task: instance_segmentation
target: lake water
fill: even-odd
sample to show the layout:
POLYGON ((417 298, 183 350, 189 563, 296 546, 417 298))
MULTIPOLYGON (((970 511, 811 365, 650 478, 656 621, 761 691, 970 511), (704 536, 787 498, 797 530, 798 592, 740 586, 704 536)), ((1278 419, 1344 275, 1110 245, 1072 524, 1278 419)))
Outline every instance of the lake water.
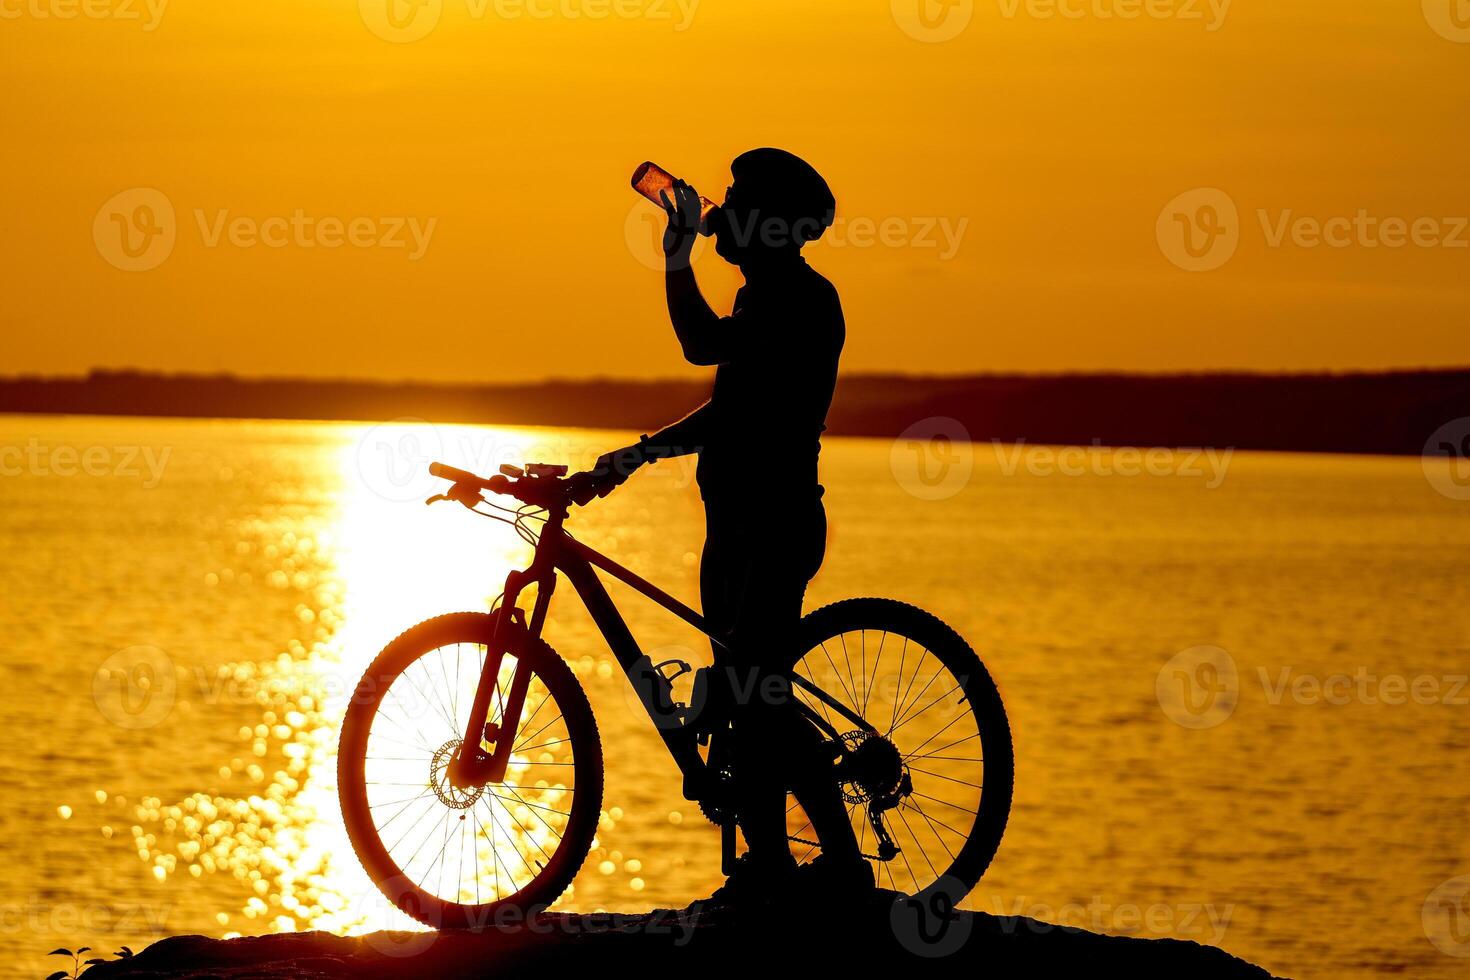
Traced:
MULTIPOLYGON (((852 595, 890 595, 931 609, 970 639, 1000 683, 1015 732, 1018 783, 1010 827, 997 859, 966 906, 1123 934, 1172 936, 1209 942, 1289 976, 1463 977, 1469 948, 1469 805, 1470 503, 1437 491, 1418 460, 1253 454, 1148 457, 1105 452, 831 439, 823 455, 833 536, 808 606, 852 595)), ((309 928, 360 930, 393 924, 346 843, 335 798, 335 742, 343 697, 380 646, 410 624, 443 611, 485 608, 526 548, 507 527, 420 502, 433 488, 412 463, 427 456, 482 468, 534 458, 584 463, 625 434, 568 430, 0 416, 0 620, 9 764, 0 768, 1 957, 7 976, 39 976, 62 965, 47 949, 85 944, 107 951, 176 933, 226 934, 309 928)), ((675 770, 570 590, 558 595, 546 637, 572 664, 595 704, 607 757, 606 811, 595 850, 563 904, 567 909, 679 907, 719 884, 717 834, 679 794, 675 770)), ((702 524, 689 468, 669 462, 573 518, 573 533, 692 602, 702 524)), ((655 607, 615 590, 643 647, 703 650, 696 637, 655 607)), ((752 473, 751 507, 761 506, 759 473, 752 473)))

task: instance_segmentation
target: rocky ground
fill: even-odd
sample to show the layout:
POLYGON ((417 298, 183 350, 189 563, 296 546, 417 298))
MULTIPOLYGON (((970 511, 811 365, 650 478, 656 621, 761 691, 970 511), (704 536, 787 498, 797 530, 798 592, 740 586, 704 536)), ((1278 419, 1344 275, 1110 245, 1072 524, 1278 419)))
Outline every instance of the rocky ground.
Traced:
POLYGON ((83 975, 90 980, 161 977, 198 978, 279 978, 494 977, 577 970, 598 976, 645 970, 680 971, 672 976, 748 975, 775 970, 780 977, 799 969, 868 974, 881 970, 921 971, 924 977, 1100 976, 1271 980, 1268 972, 1215 948, 1185 941, 1110 937, 1022 918, 961 911, 941 917, 887 893, 859 907, 754 915, 696 907, 636 914, 545 914, 529 920, 502 920, 496 928, 475 932, 379 932, 351 938, 316 932, 219 940, 190 935, 161 940, 132 958, 94 966, 83 975))

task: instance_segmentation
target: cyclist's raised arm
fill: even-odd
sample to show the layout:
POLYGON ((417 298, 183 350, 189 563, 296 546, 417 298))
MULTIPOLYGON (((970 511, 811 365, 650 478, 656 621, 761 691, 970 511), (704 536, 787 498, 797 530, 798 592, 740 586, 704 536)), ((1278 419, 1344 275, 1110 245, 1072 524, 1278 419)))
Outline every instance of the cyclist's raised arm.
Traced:
POLYGON ((666 299, 671 321, 685 357, 690 363, 703 366, 721 363, 729 355, 720 349, 721 319, 709 305, 700 292, 691 264, 691 256, 699 225, 701 205, 698 194, 686 183, 679 181, 674 186, 674 200, 662 195, 669 224, 664 236, 664 249, 666 257, 666 299))
POLYGON ((717 337, 721 332, 721 319, 711 308, 700 292, 691 266, 677 267, 675 259, 670 257, 666 278, 666 296, 671 321, 685 357, 691 364, 706 366, 720 363, 728 357, 720 348, 717 337))

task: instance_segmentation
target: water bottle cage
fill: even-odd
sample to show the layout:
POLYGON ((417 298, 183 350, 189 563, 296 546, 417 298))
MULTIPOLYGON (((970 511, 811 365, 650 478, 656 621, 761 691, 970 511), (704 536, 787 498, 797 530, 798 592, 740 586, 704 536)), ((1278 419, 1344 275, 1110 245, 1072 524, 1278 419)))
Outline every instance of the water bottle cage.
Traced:
POLYGON ((691 672, 693 668, 688 662, 678 659, 671 659, 653 665, 652 669, 656 671, 664 677, 665 681, 671 684, 677 679, 687 673, 691 672), (667 667, 677 668, 671 673, 664 672, 667 667))

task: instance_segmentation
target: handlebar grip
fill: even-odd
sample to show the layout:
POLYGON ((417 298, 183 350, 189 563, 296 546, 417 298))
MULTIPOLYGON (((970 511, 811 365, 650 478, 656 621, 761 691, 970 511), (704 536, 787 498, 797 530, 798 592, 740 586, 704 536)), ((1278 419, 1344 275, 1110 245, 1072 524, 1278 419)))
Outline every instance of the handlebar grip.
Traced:
POLYGON ((429 471, 432 476, 448 480, 457 483, 468 483, 479 487, 484 486, 486 482, 476 475, 464 470, 438 462, 432 462, 429 467, 429 471))

